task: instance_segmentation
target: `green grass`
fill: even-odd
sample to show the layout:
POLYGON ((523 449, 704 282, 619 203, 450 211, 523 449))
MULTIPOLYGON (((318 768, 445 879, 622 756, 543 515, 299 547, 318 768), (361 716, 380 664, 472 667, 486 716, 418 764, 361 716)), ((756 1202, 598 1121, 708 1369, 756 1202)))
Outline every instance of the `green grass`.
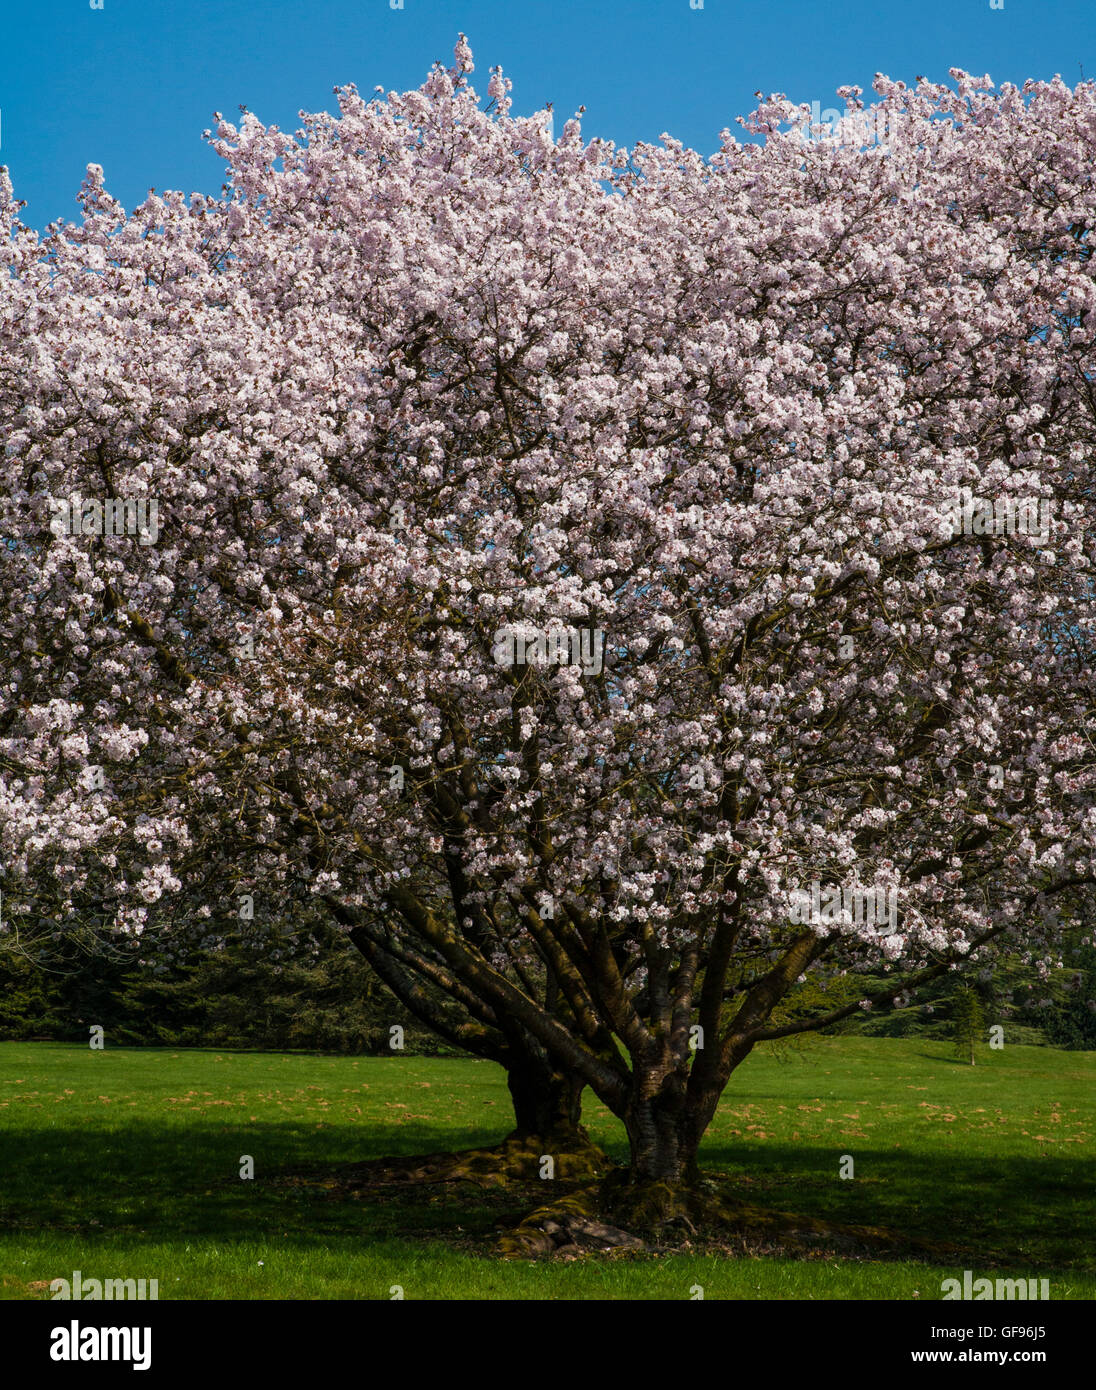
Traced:
MULTIPOLYGON (((687 1254, 618 1259, 598 1256, 570 1264, 499 1261, 489 1253, 497 1223, 515 1224, 539 1193, 484 1194, 467 1184, 353 1198, 321 1186, 273 1182, 285 1170, 309 1167, 322 1172, 370 1157, 472 1147, 501 1139, 512 1119, 503 1072, 487 1062, 406 1057, 350 1058, 302 1055, 0 1044, 0 1299, 48 1298, 48 1281, 80 1269, 85 1278, 158 1278, 160 1298, 387 1298, 398 1284, 407 1298, 688 1299, 698 1283, 707 1298, 940 1298, 940 1280, 963 1273, 1050 1277, 1052 1298, 1096 1298, 1091 1245, 1095 1214, 1096 1054, 1018 1047, 983 1053, 976 1068, 956 1062, 946 1044, 910 1040, 818 1038, 799 1051, 755 1053, 734 1077, 701 1154, 704 1166, 732 1174, 753 1203, 960 1244, 970 1253, 953 1266, 883 1258, 724 1258, 687 1254), (846 1153, 855 1160, 854 1180, 839 1179, 839 1162, 846 1153), (254 1158, 255 1180, 239 1179, 241 1155, 254 1158)), ((627 1152, 620 1127, 588 1091, 584 1117, 593 1136, 618 1158, 627 1152)))

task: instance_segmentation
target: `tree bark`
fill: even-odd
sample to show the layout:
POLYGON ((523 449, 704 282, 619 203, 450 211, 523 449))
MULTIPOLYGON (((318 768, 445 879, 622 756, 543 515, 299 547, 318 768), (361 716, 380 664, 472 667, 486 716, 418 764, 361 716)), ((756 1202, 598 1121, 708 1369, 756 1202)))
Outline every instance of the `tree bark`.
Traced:
POLYGON ((675 1073, 663 1078, 657 1089, 641 1080, 623 1118, 630 1143, 630 1181, 635 1184, 664 1183, 672 1185, 691 1182, 697 1174, 696 1160, 701 1132, 686 1102, 686 1077, 675 1073))
POLYGON ((504 1063, 507 1069, 507 1082, 515 1113, 515 1135, 522 1138, 536 1136, 546 1139, 577 1141, 586 1138, 581 1126, 581 1100, 584 1084, 581 1078, 566 1075, 555 1069, 547 1059, 539 1058, 531 1054, 513 1055, 504 1063))

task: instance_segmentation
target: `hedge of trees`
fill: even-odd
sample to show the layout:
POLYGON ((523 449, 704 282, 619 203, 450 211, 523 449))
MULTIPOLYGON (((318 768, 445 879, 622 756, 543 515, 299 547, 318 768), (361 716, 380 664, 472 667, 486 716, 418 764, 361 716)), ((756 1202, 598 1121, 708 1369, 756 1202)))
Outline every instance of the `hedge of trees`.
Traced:
MULTIPOLYGON (((301 936, 273 947, 250 933, 227 931, 214 948, 197 941, 165 958, 107 939, 93 955, 68 940, 30 956, 13 949, 0 952, 0 1040, 83 1041, 94 1023, 102 1026, 113 1044, 316 1050, 337 1053, 381 1053, 389 1050, 393 1025, 404 1029, 404 1050, 424 1054, 454 1054, 456 1050, 419 1025, 385 988, 342 934, 319 924, 301 936)), ((975 1019, 986 1040, 990 1026, 1003 1024, 1007 1042, 1096 1050, 1096 949, 1078 944, 1064 951, 1061 967, 1044 976, 1017 956, 1007 956, 974 977, 943 976, 914 1006, 852 1017, 830 1031, 879 1036, 952 1039, 975 1019)), ((864 992, 865 978, 819 977, 817 991, 831 1004, 864 992)), ((797 1007, 813 1008, 812 1000, 805 994, 797 1007)))
POLYGON ((16 950, 0 951, 0 1040, 84 1041, 95 1024, 103 1026, 108 1044, 315 1050, 336 1053, 388 1052, 394 1026, 402 1027, 404 1051, 444 1054, 453 1050, 420 1026, 381 984, 342 934, 319 927, 273 948, 250 933, 228 931, 213 948, 195 942, 167 956, 139 953, 117 939, 103 938, 93 954, 67 940, 28 955, 16 950))

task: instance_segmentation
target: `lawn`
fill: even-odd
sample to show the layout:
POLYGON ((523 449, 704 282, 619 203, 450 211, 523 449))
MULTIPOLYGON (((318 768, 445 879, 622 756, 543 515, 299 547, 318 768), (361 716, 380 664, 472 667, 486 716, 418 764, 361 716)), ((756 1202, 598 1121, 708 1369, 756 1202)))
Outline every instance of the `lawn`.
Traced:
MULTIPOLYGON (((841 1037, 811 1040, 803 1049, 758 1052, 737 1072, 705 1143, 703 1164, 733 1176, 751 1202, 846 1223, 885 1226, 922 1239, 954 1241, 965 1253, 948 1265, 874 1256, 790 1258, 764 1250, 738 1258, 693 1254, 591 1257, 573 1263, 502 1261, 490 1253, 498 1225, 512 1225, 543 1199, 544 1184, 493 1194, 465 1184, 351 1195, 326 1178, 341 1165, 387 1154, 411 1154, 492 1143, 506 1134, 511 1116, 503 1071, 487 1062, 406 1057, 353 1057, 0 1043, 0 1299, 49 1298, 48 1281, 80 1269, 84 1278, 157 1278, 161 1298, 389 1299, 398 1285, 406 1298, 689 1299, 699 1284, 706 1299, 938 1299, 943 1278, 990 1274, 1049 1277, 1052 1299, 1096 1297, 1092 1233, 1096 1226, 1096 1054, 1016 1046, 982 1054, 976 1067, 960 1064, 942 1043, 841 1037), (239 1178, 243 1155, 254 1159, 254 1179, 239 1178), (853 1158, 854 1178, 838 1176, 843 1155, 853 1158)), ((593 1137, 617 1158, 626 1153, 621 1128, 588 1091, 584 1117, 593 1137)))

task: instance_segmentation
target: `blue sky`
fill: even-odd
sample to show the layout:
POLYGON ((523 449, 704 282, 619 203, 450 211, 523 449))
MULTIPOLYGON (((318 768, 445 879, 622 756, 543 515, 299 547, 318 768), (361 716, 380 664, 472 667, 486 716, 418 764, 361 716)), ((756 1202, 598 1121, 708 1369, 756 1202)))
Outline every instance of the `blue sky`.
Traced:
POLYGON ((467 33, 476 58, 475 85, 483 92, 489 67, 499 62, 514 81, 515 111, 525 114, 553 101, 558 123, 584 103, 586 131, 628 144, 668 133, 707 154, 718 145, 718 131, 752 108, 756 90, 835 107, 834 88, 850 81, 867 89, 876 70, 911 81, 919 74, 941 81, 951 65, 1011 82, 1060 75, 1071 83, 1096 74, 1096 0, 1004 0, 1004 9, 992 10, 989 0, 756 0, 704 0, 700 10, 683 0, 409 0, 397 11, 386 0, 104 0, 100 11, 79 0, 7 0, 0 46, 0 163, 7 164, 32 226, 75 213, 74 197, 89 161, 104 165, 109 191, 130 207, 152 187, 217 192, 223 167, 200 139, 215 109, 234 119, 242 103, 263 120, 295 130, 298 110, 331 109, 333 85, 354 81, 363 90, 418 87, 434 59, 449 59, 458 31, 467 33))

